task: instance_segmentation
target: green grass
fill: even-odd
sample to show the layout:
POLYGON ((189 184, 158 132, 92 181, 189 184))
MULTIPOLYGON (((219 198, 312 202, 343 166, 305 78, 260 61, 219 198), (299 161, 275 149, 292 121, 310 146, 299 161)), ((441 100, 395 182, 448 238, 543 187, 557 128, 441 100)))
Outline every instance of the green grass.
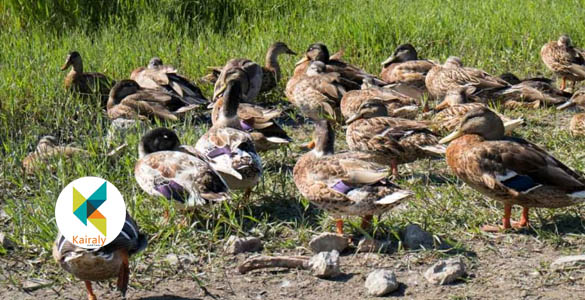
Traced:
MULTIPOLYGON (((94 175, 108 179, 122 191, 131 213, 144 231, 154 238, 143 256, 154 259, 173 253, 214 257, 221 254, 222 241, 231 234, 263 236, 268 252, 304 246, 315 232, 332 230, 332 222, 327 213, 316 209, 300 196, 292 180, 291 169, 298 155, 297 146, 261 155, 267 171, 249 203, 242 203, 239 192, 232 203, 204 209, 197 213, 189 227, 175 226, 183 216, 173 208, 169 225, 160 217, 166 206, 162 200, 150 197, 140 190, 132 176, 139 134, 131 134, 125 141, 129 146, 115 162, 104 158, 108 150, 104 138, 109 122, 96 103, 67 94, 62 87, 65 74, 58 69, 71 49, 81 53, 86 71, 100 71, 116 79, 126 79, 134 68, 144 65, 155 54, 194 80, 205 74, 207 66, 217 66, 234 57, 246 57, 263 63, 266 49, 273 41, 282 40, 300 54, 311 42, 325 42, 332 52, 343 47, 346 60, 374 73, 379 72, 380 64, 399 43, 411 42, 423 57, 442 61, 450 55, 460 56, 466 64, 494 73, 512 71, 522 76, 541 74, 552 76, 539 59, 540 46, 563 33, 569 34, 576 45, 585 45, 585 24, 582 20, 584 1, 483 1, 479 2, 447 1, 335 1, 233 1, 191 1, 176 7, 177 1, 168 0, 154 6, 150 1, 120 2, 105 13, 92 10, 88 19, 71 6, 61 13, 37 7, 26 12, 16 9, 22 1, 13 0, 1 5, 0 60, 0 204, 12 219, 0 225, 20 246, 10 255, 50 262, 50 247, 56 233, 53 211, 57 195, 67 183, 81 176, 94 175), (64 143, 73 143, 90 151, 89 159, 55 160, 56 171, 25 176, 20 169, 21 161, 35 146, 41 135, 54 134, 64 143), (37 23, 29 22, 33 17, 42 19, 37 23)), ((378 235, 395 235, 408 223, 419 223, 434 234, 454 242, 483 237, 478 228, 485 223, 500 220, 502 212, 500 206, 464 186, 448 173, 444 161, 419 161, 410 168, 416 176, 407 176, 398 182, 416 192, 416 197, 404 207, 383 216, 376 228, 378 235)), ((585 170, 585 140, 572 138, 566 131, 567 115, 549 109, 541 111, 523 111, 505 112, 513 116, 525 116, 529 124, 520 131, 522 136, 539 144, 576 169, 585 170)), ((585 230, 582 222, 583 206, 556 210, 537 210, 534 235, 540 240, 558 246, 570 246, 573 240, 565 238, 568 231, 583 237, 585 230)), ((208 127, 188 119, 183 122, 163 125, 175 128, 184 144, 194 144, 208 127)), ((21 276, 39 273, 61 281, 60 272, 47 263, 14 271, 21 276)), ((281 92, 297 58, 282 57, 281 63, 286 78, 280 84, 281 92)), ((303 143, 312 127, 285 128, 303 143)), ((344 132, 338 132, 338 149, 345 149, 344 132)), ((269 94, 274 103, 285 98, 283 92, 269 94)), ((213 87, 202 86, 209 97, 213 87)))

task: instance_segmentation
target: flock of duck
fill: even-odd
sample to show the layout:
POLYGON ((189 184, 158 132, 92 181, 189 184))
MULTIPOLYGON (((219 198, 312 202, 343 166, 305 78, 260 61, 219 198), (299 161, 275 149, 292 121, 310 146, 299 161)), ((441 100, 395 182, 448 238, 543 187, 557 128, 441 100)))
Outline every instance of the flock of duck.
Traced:
MULTIPOLYGON (((411 44, 400 45, 384 63, 379 78, 342 60, 343 52, 330 55, 327 47, 319 43, 310 45, 286 84, 285 96, 314 126, 313 139, 303 145, 310 150, 298 159, 293 170, 294 181, 300 193, 318 207, 329 211, 337 218, 336 231, 343 235, 343 215, 362 216, 362 228, 369 231, 373 215, 379 215, 411 197, 413 193, 394 184, 390 175, 399 176, 398 165, 429 157, 446 157, 447 164, 455 175, 477 191, 504 204, 503 225, 482 227, 486 232, 528 226, 528 209, 532 207, 558 208, 581 203, 585 200, 585 178, 536 145, 523 139, 506 135, 523 123, 523 119, 511 119, 490 110, 486 104, 495 102, 504 106, 533 108, 553 106, 562 109, 575 105, 585 108, 585 90, 575 91, 575 82, 585 80, 585 52, 573 46, 569 37, 563 36, 542 46, 541 57, 546 66, 563 80, 560 89, 555 87, 552 80, 540 77, 520 80, 510 73, 497 77, 478 69, 464 66, 460 58, 450 57, 442 64, 420 58, 411 44), (349 151, 336 152, 334 148, 335 125, 342 122, 347 123, 346 136, 349 151), (510 222, 512 204, 524 207, 520 222, 510 222), (573 82, 571 92, 566 91, 566 80, 573 82), (429 99, 438 101, 434 109, 429 108, 429 99)), ((285 43, 277 42, 270 47, 263 67, 249 59, 230 59, 223 68, 214 68, 204 79, 215 84, 212 100, 208 101, 197 85, 157 58, 132 72, 130 78, 115 83, 104 74, 84 72, 80 53, 71 51, 62 70, 72 67, 65 80, 66 88, 100 101, 112 122, 138 122, 156 119, 178 121, 189 112, 211 103, 212 127, 193 145, 182 145, 176 133, 167 128, 155 128, 142 136, 134 172, 138 185, 148 194, 167 199, 187 209, 231 199, 229 190, 243 190, 245 198, 259 181, 263 172, 260 152, 278 148, 291 142, 291 137, 277 124, 280 110, 264 107, 256 101, 258 95, 276 87, 282 76, 277 57, 282 54, 296 55, 285 43)), ((146 239, 129 215, 123 231, 113 243, 97 250, 88 250, 76 247, 59 234, 54 247, 54 257, 61 266, 85 282, 90 300, 95 298, 90 282, 118 276, 118 286, 124 296, 128 282, 128 257, 146 247, 146 239)), ((84 151, 70 146, 59 146, 52 137, 44 137, 36 151, 23 160, 26 172, 34 172, 38 161, 54 155, 71 156, 84 151)), ((585 135, 585 113, 573 116, 570 127, 575 135, 585 135)))

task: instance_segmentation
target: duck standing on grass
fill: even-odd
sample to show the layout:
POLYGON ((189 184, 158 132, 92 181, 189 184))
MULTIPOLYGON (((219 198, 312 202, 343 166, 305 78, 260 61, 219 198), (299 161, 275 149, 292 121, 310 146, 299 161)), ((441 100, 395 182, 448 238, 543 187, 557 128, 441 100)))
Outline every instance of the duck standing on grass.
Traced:
POLYGON ((357 215, 362 217, 362 229, 369 229, 373 215, 382 213, 395 207, 405 199, 413 195, 411 191, 404 190, 391 182, 387 178, 390 171, 387 166, 372 163, 370 154, 359 152, 350 152, 334 153, 334 132, 328 121, 320 120, 315 123, 314 138, 315 144, 314 148, 299 159, 295 165, 293 172, 294 181, 301 194, 318 207, 332 212, 337 217, 336 226, 338 234, 343 234, 343 221, 340 215, 357 215))
POLYGON ((565 90, 567 80, 572 81, 572 91, 574 91, 576 81, 581 81, 585 80, 585 55, 582 50, 578 49, 573 46, 570 38, 566 35, 561 35, 557 41, 552 41, 544 45, 541 49, 540 55, 543 62, 549 69, 562 78, 560 89, 565 90))
POLYGON ((139 155, 140 159, 136 162, 134 171, 136 180, 142 189, 149 194, 155 196, 163 196, 184 208, 189 209, 210 203, 216 203, 230 199, 227 185, 220 176, 203 157, 187 146, 182 146, 177 136, 172 130, 165 128, 158 128, 150 131, 143 136, 139 145, 139 155))
POLYGON ((102 73, 88 72, 84 72, 82 59, 78 51, 72 51, 67 56, 64 64, 61 68, 62 72, 71 66, 71 69, 65 78, 64 82, 65 88, 84 96, 93 95, 98 95, 100 98, 100 103, 101 107, 105 107, 108 100, 109 91, 115 82, 102 73))
POLYGON ((231 189, 242 189, 246 191, 244 197, 248 199, 252 189, 258 182, 262 174, 262 165, 260 157, 257 153, 251 135, 243 129, 237 113, 240 100, 243 96, 242 82, 246 80, 246 74, 242 72, 231 72, 221 81, 222 87, 217 94, 222 94, 223 102, 219 112, 217 122, 196 142, 195 149, 209 160, 211 165, 223 178, 231 189))
POLYGON ((126 214, 126 220, 122 230, 118 236, 110 243, 98 249, 87 249, 78 247, 66 240, 64 236, 59 233, 53 246, 53 256, 56 262, 64 269, 78 278, 84 281, 89 300, 95 300, 98 298, 94 294, 91 281, 100 281, 115 277, 118 277, 117 286, 124 300, 127 289, 129 280, 129 257, 144 250, 147 245, 147 238, 144 234, 140 233, 137 225, 127 212, 126 214))
POLYGON ((519 138, 504 136, 505 127, 500 118, 492 111, 486 108, 478 108, 466 114, 457 130, 439 142, 444 143, 451 141, 446 154, 447 162, 452 171, 464 182, 484 195, 504 203, 503 226, 483 226, 482 230, 492 232, 513 227, 520 228, 528 226, 529 222, 529 208, 533 207, 556 208, 564 207, 585 202, 585 178, 580 174, 574 171, 537 146, 525 140, 519 138), (519 205, 523 207, 522 216, 519 223, 510 221, 512 205, 519 205))

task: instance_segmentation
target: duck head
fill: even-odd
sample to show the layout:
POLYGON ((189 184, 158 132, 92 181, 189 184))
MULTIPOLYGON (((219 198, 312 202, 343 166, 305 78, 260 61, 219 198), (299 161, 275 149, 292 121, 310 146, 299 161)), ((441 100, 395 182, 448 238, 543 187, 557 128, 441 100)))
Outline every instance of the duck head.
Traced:
POLYGON ((310 45, 305 53, 305 55, 301 60, 296 63, 296 65, 299 65, 307 61, 320 61, 324 63, 330 62, 329 61, 329 52, 327 46, 321 43, 316 43, 310 45))
POLYGON ((163 65, 162 59, 161 59, 158 57, 154 57, 152 58, 151 58, 147 66, 148 69, 155 69, 163 65))
POLYGON ((160 151, 175 151, 180 149, 180 141, 178 137, 175 132, 167 128, 157 128, 149 131, 143 136, 139 144, 139 157, 141 158, 148 154, 160 151))
POLYGON ((388 115, 387 107, 383 101, 378 99, 371 99, 362 103, 358 109, 356 113, 354 113, 351 117, 346 120, 345 124, 350 124, 357 120, 362 119, 366 119, 375 117, 386 116, 388 115))
POLYGON ((418 58, 417 52, 415 48, 410 44, 402 44, 397 47, 392 55, 387 59, 381 63, 384 67, 386 67, 391 64, 394 63, 404 62, 412 60, 417 60, 418 58))
POLYGON ((485 107, 480 108, 468 112, 461 121, 459 126, 456 131, 439 141, 439 143, 446 143, 465 135, 470 134, 479 135, 485 140, 497 140, 504 137, 505 129, 504 124, 497 114, 485 107))
POLYGON ((292 51, 287 45, 287 44, 283 42, 278 41, 273 44, 270 47, 268 51, 268 53, 272 53, 275 55, 283 54, 296 55, 296 52, 292 51))
POLYGON ((83 69, 82 64, 82 60, 80 54, 76 51, 71 51, 67 56, 64 64, 62 65, 61 70, 63 71, 67 69, 71 66, 73 66, 74 70, 78 72, 82 72, 83 69))
POLYGON ((561 35, 558 40, 557 43, 558 46, 567 47, 567 48, 572 46, 572 43, 570 38, 568 35, 564 34, 565 35, 561 35))

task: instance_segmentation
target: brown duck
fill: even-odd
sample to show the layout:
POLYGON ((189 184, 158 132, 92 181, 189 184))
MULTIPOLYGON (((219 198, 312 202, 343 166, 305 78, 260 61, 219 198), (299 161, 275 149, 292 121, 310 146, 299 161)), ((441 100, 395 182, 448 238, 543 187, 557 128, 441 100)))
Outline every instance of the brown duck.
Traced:
POLYGON ((82 59, 78 51, 72 51, 67 56, 64 64, 61 68, 62 72, 70 67, 73 67, 71 69, 65 78, 64 82, 65 88, 84 96, 95 95, 99 96, 101 107, 105 107, 108 99, 109 90, 113 86, 115 82, 102 73, 88 72, 84 72, 82 59))
POLYGON ((381 79, 389 83, 405 83, 426 90, 425 81, 426 75, 436 64, 428 60, 420 59, 419 60, 417 50, 410 44, 403 44, 398 46, 392 55, 382 63, 383 68, 380 74, 381 79))
POLYGON ((486 196, 504 203, 504 210, 503 227, 483 226, 485 231, 496 231, 501 228, 506 229, 513 227, 526 227, 529 221, 528 214, 530 207, 558 208, 585 202, 585 178, 580 174, 574 171, 534 144, 520 138, 510 137, 504 135, 505 130, 504 123, 495 113, 485 107, 468 112, 455 132, 440 141, 442 144, 452 141, 448 147, 446 155, 448 165, 457 176, 470 186, 486 196), (518 205, 523 207, 522 217, 519 223, 510 222, 511 211, 512 205, 518 205))
MULTIPOLYGON (((585 112, 581 112, 574 115, 571 119, 569 128, 571 132, 575 136, 585 136, 585 112)), ((559 111, 570 107, 577 106, 581 111, 585 111, 585 88, 582 88, 575 92, 571 99, 566 103, 558 107, 559 111)))
POLYGON ((574 47, 571 42, 571 39, 566 35, 561 35, 558 40, 549 42, 542 47, 540 52, 541 58, 544 63, 549 69, 562 78, 562 82, 560 88, 563 91, 566 87, 566 80, 572 81, 572 90, 574 91, 576 81, 581 81, 585 80, 585 60, 583 51, 574 47))

